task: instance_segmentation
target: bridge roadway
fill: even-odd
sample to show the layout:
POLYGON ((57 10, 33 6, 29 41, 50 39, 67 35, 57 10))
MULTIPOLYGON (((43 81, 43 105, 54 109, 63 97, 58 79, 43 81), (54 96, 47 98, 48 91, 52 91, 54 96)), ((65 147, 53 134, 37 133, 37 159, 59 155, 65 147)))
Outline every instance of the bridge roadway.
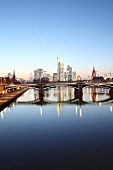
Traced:
POLYGON ((81 87, 82 88, 91 86, 92 87, 93 86, 98 87, 102 87, 113 88, 113 82, 107 83, 89 83, 75 82, 70 82, 56 83, 51 82, 49 83, 44 83, 30 84, 20 84, 14 85, 16 84, 8 85, 4 85, 6 89, 13 88, 25 87, 29 87, 40 88, 40 86, 43 86, 43 88, 55 87, 60 86, 69 86, 77 88, 81 87))
POLYGON ((111 83, 80 83, 76 82, 75 84, 75 82, 71 82, 57 83, 51 83, 53 82, 45 84, 44 83, 40 84, 42 83, 34 84, 23 84, 25 87, 26 85, 30 87, 35 87, 40 88, 41 84, 43 87, 44 88, 50 87, 65 86, 69 86, 77 88, 79 88, 80 85, 82 88, 90 86, 97 86, 97 87, 101 86, 102 88, 102 86, 106 87, 110 87, 108 88, 113 87, 113 82, 111 83))

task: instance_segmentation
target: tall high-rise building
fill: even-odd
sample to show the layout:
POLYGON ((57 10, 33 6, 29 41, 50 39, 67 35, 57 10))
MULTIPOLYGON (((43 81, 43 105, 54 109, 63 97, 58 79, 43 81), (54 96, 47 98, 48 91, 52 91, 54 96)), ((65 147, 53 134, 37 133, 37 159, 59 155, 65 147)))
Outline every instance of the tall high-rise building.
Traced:
POLYGON ((34 79, 37 80, 42 78, 43 76, 43 69, 38 69, 34 71, 34 79))
POLYGON ((73 71, 73 79, 72 77, 73 81, 76 81, 76 71, 73 71))
POLYGON ((67 77, 68 81, 72 81, 72 66, 71 68, 68 64, 67 67, 67 77))
POLYGON ((43 71, 43 77, 47 77, 47 75, 46 71, 43 71))
POLYGON ((33 76, 31 72, 29 76, 29 81, 32 82, 33 82, 33 76))
POLYGON ((64 80, 67 81, 67 74, 68 73, 64 72, 64 80))
POLYGON ((61 63, 60 64, 59 57, 57 57, 57 71, 58 77, 58 81, 63 81, 64 79, 64 65, 65 64, 61 63))
POLYGON ((58 77, 58 81, 60 81, 60 64, 59 57, 57 57, 57 71, 58 77))
POLYGON ((58 81, 58 73, 53 73, 53 81, 58 81))

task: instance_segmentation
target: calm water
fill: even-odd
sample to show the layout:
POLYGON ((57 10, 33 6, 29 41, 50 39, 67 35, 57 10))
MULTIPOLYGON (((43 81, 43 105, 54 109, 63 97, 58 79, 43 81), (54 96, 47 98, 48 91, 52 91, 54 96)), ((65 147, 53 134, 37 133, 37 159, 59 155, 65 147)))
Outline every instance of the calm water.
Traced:
MULTIPOLYGON (((30 89, 25 93, 15 102, 0 113, 0 170, 5 169, 20 169, 18 170, 31 169, 58 170, 66 169, 64 170, 85 169, 91 170, 94 169, 107 169, 105 170, 113 169, 113 118, 112 103, 109 104, 100 102, 97 104, 91 104, 91 101, 100 101, 109 98, 108 91, 107 89, 96 89, 92 93, 92 89, 84 89, 83 96, 83 100, 90 103, 79 105, 75 103, 73 104, 59 103, 42 105, 42 106, 34 104, 28 104, 29 101, 35 100, 39 98, 38 91, 33 89, 30 89), (18 103, 23 101, 28 103, 18 103)), ((66 101, 74 98, 74 90, 71 88, 66 88, 60 87, 56 89, 51 89, 45 92, 44 100, 52 101, 66 101)))

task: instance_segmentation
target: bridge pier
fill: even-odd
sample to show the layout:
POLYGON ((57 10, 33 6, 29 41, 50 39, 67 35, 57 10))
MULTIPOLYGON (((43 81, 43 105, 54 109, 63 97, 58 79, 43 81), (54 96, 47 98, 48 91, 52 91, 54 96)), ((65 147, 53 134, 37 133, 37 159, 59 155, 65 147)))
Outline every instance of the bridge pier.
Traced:
POLYGON ((113 88, 110 88, 109 94, 111 99, 112 97, 113 99, 113 88))
POLYGON ((82 85, 80 84, 78 84, 78 89, 75 88, 74 92, 75 98, 75 99, 79 99, 79 104, 82 104, 82 98, 83 94, 82 89, 82 85))
POLYGON ((43 86, 44 85, 40 84, 39 95, 40 102, 41 106, 43 103, 44 91, 43 86))

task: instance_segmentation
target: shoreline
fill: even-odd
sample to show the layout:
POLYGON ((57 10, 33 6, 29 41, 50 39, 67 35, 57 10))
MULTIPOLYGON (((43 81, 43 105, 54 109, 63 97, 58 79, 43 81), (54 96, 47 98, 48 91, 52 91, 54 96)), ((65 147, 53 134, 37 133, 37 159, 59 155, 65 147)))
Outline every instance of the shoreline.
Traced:
POLYGON ((24 93, 30 88, 25 88, 23 89, 17 90, 12 92, 6 93, 8 94, 0 94, 0 111, 1 111, 13 102, 24 93))

